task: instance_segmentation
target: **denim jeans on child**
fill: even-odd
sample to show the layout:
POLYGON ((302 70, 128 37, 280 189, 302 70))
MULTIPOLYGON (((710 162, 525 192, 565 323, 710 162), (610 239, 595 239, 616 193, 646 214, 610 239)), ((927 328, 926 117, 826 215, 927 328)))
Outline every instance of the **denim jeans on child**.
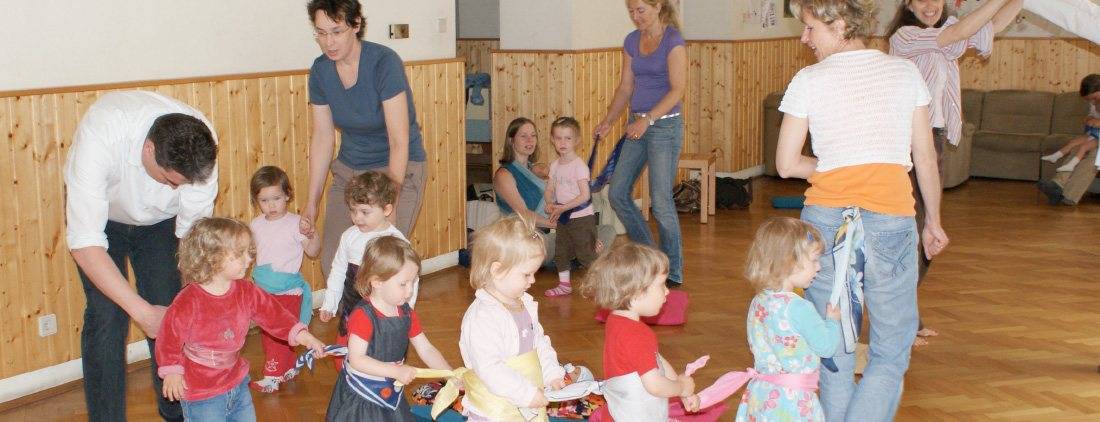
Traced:
MULTIPOLYGON (((126 340, 130 331, 130 317, 126 312, 97 288, 81 270, 79 274, 83 284, 87 305, 84 315, 84 328, 81 334, 81 347, 85 397, 90 422, 117 422, 126 420, 126 340)), ((182 287, 177 267, 177 253, 179 240, 175 235, 176 219, 172 218, 149 226, 137 226, 108 221, 105 230, 109 246, 107 253, 124 277, 127 273, 127 258, 133 268, 138 294, 151 305, 169 306, 182 287)), ((157 398, 159 415, 167 421, 183 420, 179 403, 168 401, 162 394, 162 380, 157 376, 158 367, 154 354, 155 340, 147 340, 152 364, 153 390, 157 398)))
POLYGON ((250 376, 246 376, 244 380, 228 392, 206 399, 192 402, 182 401, 183 414, 187 421, 238 422, 253 422, 257 420, 248 384, 251 380, 250 376))
MULTIPOLYGON (((657 247, 668 256, 670 267, 668 279, 677 283, 682 282, 682 271, 683 261, 679 221, 673 198, 673 183, 683 142, 684 124, 682 116, 658 119, 639 140, 625 140, 610 183, 610 204, 623 224, 631 241, 657 247), (653 218, 657 221, 660 243, 656 243, 646 221, 632 199, 635 184, 647 163, 649 167, 649 186, 653 218)), ((629 123, 635 121, 631 116, 629 123)))
MULTIPOLYGON (((910 357, 910 350, 917 331, 918 319, 916 294, 917 278, 917 235, 914 218, 861 210, 865 236, 866 262, 864 276, 864 293, 870 325, 868 363, 858 385, 854 381, 855 353, 845 353, 842 345, 833 358, 839 370, 836 374, 822 368, 819 387, 820 397, 826 420, 871 422, 892 421, 897 410, 910 357)), ((817 228, 825 240, 825 250, 820 259, 821 268, 805 295, 823 316, 833 285, 833 258, 831 252, 838 229, 844 224, 841 208, 807 205, 802 212, 801 219, 817 228)))

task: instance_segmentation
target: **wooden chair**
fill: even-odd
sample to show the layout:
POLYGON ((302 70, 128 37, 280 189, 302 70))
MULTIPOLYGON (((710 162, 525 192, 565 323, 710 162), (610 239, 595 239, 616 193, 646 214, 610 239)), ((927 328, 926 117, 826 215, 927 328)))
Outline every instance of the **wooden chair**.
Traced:
MULTIPOLYGON (((717 155, 714 151, 705 153, 686 153, 680 155, 677 169, 700 170, 700 190, 701 194, 700 203, 700 222, 704 224, 708 223, 708 215, 714 215, 716 210, 715 201, 715 192, 716 178, 715 164, 717 155)), ((641 210, 645 219, 649 221, 650 209, 650 200, 648 178, 648 166, 641 174, 640 179, 642 198, 641 210)))

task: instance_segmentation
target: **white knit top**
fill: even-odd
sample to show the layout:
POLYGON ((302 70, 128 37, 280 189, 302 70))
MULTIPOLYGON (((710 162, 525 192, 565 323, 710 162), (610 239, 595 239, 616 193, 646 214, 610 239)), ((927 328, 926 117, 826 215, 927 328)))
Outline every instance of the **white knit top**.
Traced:
POLYGON ((833 54, 823 61, 800 70, 789 84, 779 110, 795 117, 808 119, 813 151, 818 159, 816 172, 826 172, 837 168, 874 163, 897 164, 911 168, 911 150, 914 108, 930 104, 930 95, 923 78, 913 63, 904 59, 889 56, 877 50, 865 49, 833 54))

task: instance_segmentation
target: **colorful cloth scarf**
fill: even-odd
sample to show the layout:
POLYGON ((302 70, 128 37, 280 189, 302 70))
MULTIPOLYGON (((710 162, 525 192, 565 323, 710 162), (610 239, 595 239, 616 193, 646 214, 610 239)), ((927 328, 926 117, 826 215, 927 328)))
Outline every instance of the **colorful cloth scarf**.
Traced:
MULTIPOLYGON (((829 302, 839 308, 841 314, 840 323, 845 353, 854 353, 862 322, 864 297, 865 237, 859 207, 846 207, 842 212, 845 223, 838 231, 832 252, 834 264, 834 283, 829 302)), ((832 372, 837 372, 838 368, 832 358, 823 358, 820 363, 832 372)))

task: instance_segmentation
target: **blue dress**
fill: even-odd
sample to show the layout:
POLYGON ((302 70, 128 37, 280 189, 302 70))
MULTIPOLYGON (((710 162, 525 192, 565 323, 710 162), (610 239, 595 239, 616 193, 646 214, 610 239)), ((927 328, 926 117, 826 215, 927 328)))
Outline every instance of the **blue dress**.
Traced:
MULTIPOLYGON (((830 319, 823 320, 810 302, 792 292, 766 290, 757 294, 751 303, 747 318, 747 330, 748 342, 755 359, 754 369, 761 374, 808 374, 819 370, 821 356, 831 357, 839 345, 839 326, 836 320, 830 319)), ((777 386, 764 381, 754 379, 749 381, 742 398, 736 418, 736 422, 763 421, 825 421, 816 392, 798 391, 777 386)))

